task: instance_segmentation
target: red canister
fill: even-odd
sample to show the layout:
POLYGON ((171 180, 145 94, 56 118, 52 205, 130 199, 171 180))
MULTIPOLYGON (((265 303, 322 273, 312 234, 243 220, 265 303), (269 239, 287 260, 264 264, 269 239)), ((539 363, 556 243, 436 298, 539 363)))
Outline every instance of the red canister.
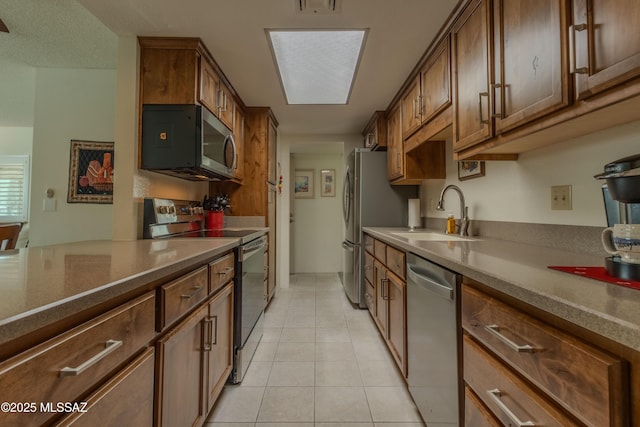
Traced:
POLYGON ((224 226, 224 211, 207 211, 205 218, 205 225, 206 229, 222 229, 224 226))

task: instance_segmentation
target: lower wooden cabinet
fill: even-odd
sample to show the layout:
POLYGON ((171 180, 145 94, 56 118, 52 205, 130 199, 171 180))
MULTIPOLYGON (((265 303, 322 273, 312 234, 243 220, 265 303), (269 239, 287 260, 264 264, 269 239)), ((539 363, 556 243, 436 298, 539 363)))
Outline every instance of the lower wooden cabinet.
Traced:
MULTIPOLYGON (((0 402, 33 402, 33 411, 0 412, 0 425, 41 425, 49 422, 59 415, 56 410, 42 410, 41 404, 50 404, 56 407, 61 403, 80 401, 94 389, 111 376, 113 372, 141 351, 154 338, 155 306, 154 292, 150 292, 126 303, 28 350, 0 363, 0 402)), ((119 410, 114 407, 114 413, 119 410)))
POLYGON ((463 360, 464 380, 496 417, 507 425, 515 423, 516 418, 522 422, 530 421, 537 425, 574 425, 622 427, 630 425, 629 390, 629 369, 628 362, 585 341, 524 312, 472 286, 463 283, 461 309, 461 321, 464 333, 463 360))
POLYGON ((498 427, 502 426, 482 403, 469 387, 465 387, 464 411, 465 425, 467 426, 498 427))
POLYGON ((406 283, 404 279, 404 253, 370 236, 365 236, 365 242, 369 241, 371 244, 367 247, 373 249, 374 253, 365 252, 365 265, 364 282, 366 287, 365 294, 369 310, 396 363, 404 376, 407 376, 406 343, 406 283))
POLYGON ((154 383, 154 348, 150 347, 145 351, 87 399, 85 408, 62 418, 55 426, 153 426, 153 419, 154 395, 153 391, 154 383))
POLYGON ((387 281, 388 328, 387 342, 393 356, 405 377, 407 373, 406 348, 406 282, 388 270, 387 281))
POLYGON ((204 347, 207 376, 206 381, 206 393, 207 397, 206 412, 210 411, 223 388, 231 371, 233 362, 233 306, 234 302, 233 293, 233 282, 230 282, 208 305, 209 314, 205 321, 205 343, 204 347))
POLYGON ((181 322, 158 341, 156 345, 157 358, 156 379, 156 424, 162 426, 197 426, 202 424, 208 412, 222 388, 231 368, 233 309, 233 281, 181 322))

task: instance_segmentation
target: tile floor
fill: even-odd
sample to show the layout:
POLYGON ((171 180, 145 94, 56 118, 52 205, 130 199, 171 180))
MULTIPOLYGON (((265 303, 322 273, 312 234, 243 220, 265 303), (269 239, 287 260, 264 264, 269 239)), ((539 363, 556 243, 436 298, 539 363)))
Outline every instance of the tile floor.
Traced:
POLYGON ((322 427, 413 427, 424 426, 393 360, 367 311, 353 308, 345 297, 338 274, 303 274, 291 276, 290 289, 280 289, 265 312, 264 335, 242 384, 226 386, 207 421, 205 427, 247 427, 251 426, 322 427))

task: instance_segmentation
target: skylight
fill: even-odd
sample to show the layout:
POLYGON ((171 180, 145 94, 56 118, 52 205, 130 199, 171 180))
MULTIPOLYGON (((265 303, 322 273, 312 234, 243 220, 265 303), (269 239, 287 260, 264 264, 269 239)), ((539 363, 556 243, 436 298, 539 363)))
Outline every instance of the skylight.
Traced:
POLYGON ((282 84, 288 104, 347 104, 366 36, 366 30, 266 30, 268 35, 282 84))

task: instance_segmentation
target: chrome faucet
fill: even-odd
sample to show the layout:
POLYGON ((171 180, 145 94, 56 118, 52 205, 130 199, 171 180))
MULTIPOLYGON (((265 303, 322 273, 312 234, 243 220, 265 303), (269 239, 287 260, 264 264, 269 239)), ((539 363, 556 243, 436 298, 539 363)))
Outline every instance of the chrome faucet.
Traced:
POLYGON ((447 191, 451 189, 457 192, 459 196, 460 200, 460 221, 458 226, 459 230, 458 234, 462 236, 468 236, 468 229, 469 223, 468 212, 468 208, 465 204, 464 196, 462 190, 458 186, 454 185, 447 185, 442 191, 439 198, 436 208, 439 211, 445 211, 444 202, 444 196, 447 191))

